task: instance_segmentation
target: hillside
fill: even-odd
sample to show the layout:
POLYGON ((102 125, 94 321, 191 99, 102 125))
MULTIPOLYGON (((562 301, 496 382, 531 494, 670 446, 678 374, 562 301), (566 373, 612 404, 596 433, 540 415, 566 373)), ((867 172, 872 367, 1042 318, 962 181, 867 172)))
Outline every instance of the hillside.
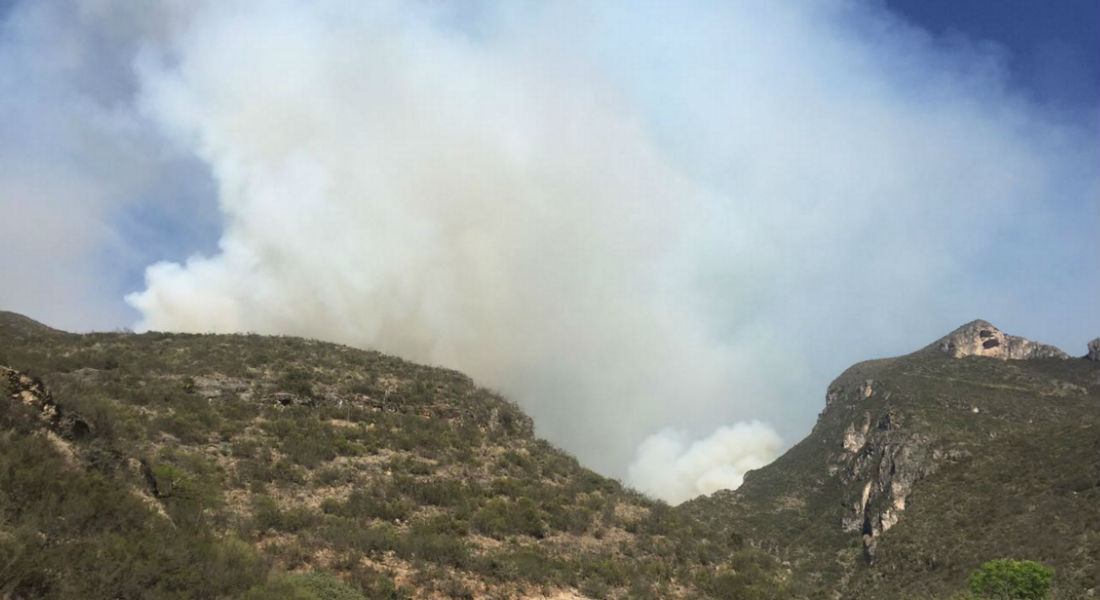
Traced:
POLYGON ((986 322, 976 320, 912 355, 859 363, 841 374, 828 388, 825 408, 811 434, 772 464, 748 474, 743 487, 692 501, 682 509, 718 531, 743 532, 753 544, 792 564, 796 578, 794 595, 816 598, 947 598, 964 588, 967 574, 984 561, 1004 557, 1038 560, 1056 569, 1055 598, 1095 597, 1100 556, 1100 362, 1068 358, 1057 349, 1004 334, 986 322))
POLYGON ((854 364, 827 388, 824 410, 811 434, 772 464, 747 474, 743 487, 669 508, 581 467, 576 460, 533 435, 532 422, 516 406, 457 372, 414 364, 383 354, 298 338, 239 335, 64 333, 9 312, 0 315, 0 598, 248 598, 346 599, 369 598, 950 598, 965 587, 966 574, 983 562, 1000 556, 1036 560, 1056 568, 1056 599, 1095 597, 1100 546, 1100 364, 1007 334, 982 321, 970 323, 911 355, 854 364))
POLYGON ((531 421, 516 406, 454 371, 417 365, 382 354, 298 338, 230 335, 100 333, 79 335, 54 330, 19 315, 0 314, 0 598, 319 598, 785 598, 790 572, 765 553, 743 544, 741 535, 715 530, 581 467, 576 460, 533 435, 531 421))

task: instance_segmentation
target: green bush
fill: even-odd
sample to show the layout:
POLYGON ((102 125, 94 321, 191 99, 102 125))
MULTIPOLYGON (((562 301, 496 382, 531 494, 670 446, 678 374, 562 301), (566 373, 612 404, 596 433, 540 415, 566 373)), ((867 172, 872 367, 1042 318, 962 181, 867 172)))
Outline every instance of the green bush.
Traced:
POLYGON ((339 550, 347 550, 370 555, 377 555, 391 550, 395 550, 398 546, 398 536, 392 523, 376 522, 366 527, 362 526, 357 520, 333 515, 326 515, 320 528, 319 535, 339 550))
POLYGON ((369 490, 354 490, 343 503, 326 501, 322 505, 322 510, 327 513, 353 518, 366 519, 379 519, 387 521, 402 520, 406 519, 415 508, 410 501, 384 488, 369 490))
POLYGON ((281 510, 270 496, 263 494, 258 494, 252 498, 252 506, 253 524, 260 533, 269 529, 293 533, 311 527, 320 521, 320 516, 302 505, 285 510, 281 510))
POLYGON ((314 393, 312 385, 312 375, 303 369, 297 368, 292 368, 284 373, 279 379, 277 383, 278 388, 285 392, 308 398, 312 398, 314 393))
POLYGON ((170 451, 166 451, 151 465, 150 472, 156 496, 176 524, 182 526, 200 528, 206 525, 206 510, 218 507, 223 503, 221 487, 222 479, 217 467, 201 455, 170 451))
POLYGON ((465 536, 469 534, 469 525, 464 521, 456 518, 449 514, 444 513, 439 515, 413 522, 412 529, 415 532, 439 534, 461 537, 465 536))
POLYGON ((389 469, 396 473, 405 473, 411 475, 430 475, 434 473, 435 467, 431 463, 408 456, 402 456, 390 462, 389 469))
POLYGON ((321 421, 311 412, 292 412, 287 416, 282 416, 263 425, 264 430, 278 440, 279 448, 293 463, 312 469, 325 462, 330 461, 339 455, 352 455, 357 453, 340 431, 335 430, 328 424, 321 421))
POLYGON ((414 527, 400 541, 397 548, 399 556, 412 560, 422 560, 442 565, 457 567, 463 567, 468 563, 470 552, 464 540, 449 533, 445 534, 436 533, 419 527, 414 527))
POLYGON ((337 486, 354 482, 356 477, 355 470, 349 467, 333 466, 328 466, 315 471, 315 481, 321 485, 330 486, 337 486))
MULTIPOLYGON (((127 488, 99 472, 73 469, 43 436, 18 436, 8 432, 0 433, 0 522, 5 523, 5 535, 0 535, 0 596, 18 598, 155 598, 228 597, 250 588, 266 574, 269 566, 251 547, 232 537, 221 539, 190 526, 181 527, 180 513, 169 507, 172 522, 161 517, 127 488)), ((183 469, 190 466, 185 458, 182 465, 159 469, 161 476, 171 479, 172 496, 163 500, 202 500, 206 495, 201 478, 183 469)))
POLYGON ((441 480, 415 481, 404 482, 403 491, 413 500, 419 504, 446 507, 462 507, 474 500, 480 495, 480 490, 462 482, 450 479, 439 479, 441 480))
POLYGON ((968 581, 971 592, 981 599, 998 600, 1042 600, 1049 597, 1049 591, 1054 572, 1051 568, 1030 560, 997 559, 986 562, 970 574, 968 581))
POLYGON ((570 506, 559 503, 549 506, 549 525, 552 529, 579 535, 588 530, 593 518, 592 510, 583 506, 570 506))
POLYGON ((369 568, 354 568, 349 575, 348 581, 355 584, 359 589, 363 590, 366 597, 372 600, 404 600, 411 596, 411 590, 403 586, 398 588, 390 574, 378 572, 369 568))
POLYGON ((472 525, 481 533, 500 539, 510 535, 527 535, 537 538, 542 538, 545 534, 545 525, 534 502, 528 498, 522 498, 514 502, 509 502, 499 499, 490 501, 472 517, 472 525))
POLYGON ((243 596, 242 600, 366 600, 362 594, 329 574, 313 572, 309 573, 277 576, 260 586, 256 586, 243 596))
POLYGON ((536 546, 524 546, 512 549, 502 549, 488 554, 479 558, 474 567, 477 572, 500 581, 523 581, 538 585, 556 585, 560 586, 568 584, 567 578, 573 570, 571 565, 565 565, 536 546))

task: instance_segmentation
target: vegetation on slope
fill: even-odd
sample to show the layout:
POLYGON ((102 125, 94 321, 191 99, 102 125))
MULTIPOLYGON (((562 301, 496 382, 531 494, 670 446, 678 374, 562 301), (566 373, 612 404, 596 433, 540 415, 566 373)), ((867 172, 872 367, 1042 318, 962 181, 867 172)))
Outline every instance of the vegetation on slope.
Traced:
POLYGON ((745 533, 751 542, 794 564, 796 595, 817 598, 945 598, 967 588, 967 575, 984 562, 1005 557, 1031 559, 1055 568, 1053 598, 1080 598, 1097 589, 1100 544, 1100 364, 1080 359, 999 360, 985 357, 952 358, 924 350, 904 357, 865 362, 851 367, 830 386, 830 401, 811 435, 771 465, 749 474, 741 489, 694 501, 683 509, 716 528, 745 533), (901 510, 890 504, 899 488, 905 491, 901 510), (863 498, 869 500, 860 520, 863 498))
POLYGON ((516 406, 453 371, 416 365, 382 354, 295 338, 147 333, 68 335, 9 313, 0 313, 0 363, 18 371, 0 400, 0 596, 15 598, 192 598, 516 598, 566 593, 592 598, 785 598, 788 573, 766 554, 742 544, 740 535, 715 530, 579 466, 576 460, 533 436, 531 422, 516 406), (19 373, 39 378, 66 427, 24 398, 19 373))

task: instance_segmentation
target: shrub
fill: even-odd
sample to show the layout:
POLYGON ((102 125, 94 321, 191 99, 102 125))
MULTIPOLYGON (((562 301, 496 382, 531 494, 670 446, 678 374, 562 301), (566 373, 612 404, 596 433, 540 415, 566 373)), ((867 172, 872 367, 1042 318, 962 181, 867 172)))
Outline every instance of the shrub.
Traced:
POLYGON ((418 504, 450 507, 460 507, 466 505, 479 494, 477 490, 459 481, 447 479, 440 480, 418 481, 413 480, 404 484, 403 489, 418 504))
POLYGON ((514 502, 507 502, 499 499, 488 502, 485 507, 474 514, 472 521, 475 528, 480 532, 499 539, 511 535, 528 535, 538 538, 545 537, 545 526, 534 502, 528 498, 522 498, 514 502))
POLYGON ((200 527, 206 524, 205 510, 222 504, 221 478, 216 468, 200 455, 171 452, 164 452, 149 470, 155 485, 155 494, 177 525, 192 527, 200 527))
POLYGON ((981 599, 998 600, 1040 600, 1048 598, 1050 586, 1054 574, 1054 570, 1037 562, 1026 560, 998 559, 984 563, 970 574, 968 581, 971 592, 981 599))
POLYGON ((299 574, 277 576, 260 586, 256 586, 243 596, 241 600, 366 600, 361 593, 341 582, 333 576, 322 573, 305 573, 299 574))
POLYGON ((364 596, 329 574, 313 572, 292 576, 292 580, 301 588, 307 590, 320 600, 364 600, 364 596))
POLYGON ((397 587, 391 575, 386 573, 381 573, 368 568, 355 568, 349 575, 349 581, 365 592, 366 596, 373 600, 403 600, 411 596, 411 591, 405 587, 397 587))
POLYGON ((410 475, 429 475, 433 474, 435 470, 435 466, 425 461, 408 456, 402 456, 389 462, 389 467, 393 472, 402 473, 406 473, 410 475))
POLYGON ((414 507, 410 501, 395 494, 388 493, 385 488, 374 490, 354 490, 343 503, 325 501, 322 505, 322 510, 327 513, 353 518, 366 519, 378 518, 386 521, 403 520, 413 511, 414 507))
POLYGON ((560 504, 556 504, 549 507, 549 524, 552 529, 571 533, 575 535, 579 535, 587 531, 592 521, 592 511, 586 507, 580 506, 564 506, 560 504))
MULTIPOLYGON (((21 436, 0 432, 0 520, 5 523, 5 535, 0 536, 0 580, 5 598, 140 598, 230 597, 250 587, 263 578, 270 566, 243 542, 231 537, 223 539, 181 525, 178 514, 170 507, 173 522, 163 518, 128 489, 98 472, 73 469, 44 436, 21 436)), ((166 465, 157 470, 171 490, 170 502, 205 497, 201 477, 183 468, 193 466, 181 457, 182 466, 166 465)))
POLYGON ((565 565, 536 546, 525 546, 512 549, 502 549, 479 558, 474 567, 480 573, 501 581, 524 581, 539 585, 567 585, 567 575, 573 570, 571 565, 565 565))
POLYGON ((278 380, 277 385, 282 391, 303 397, 309 398, 313 397, 312 377, 309 373, 302 369, 294 368, 285 372, 278 380))
POLYGON ((398 546, 398 555, 407 559, 417 559, 450 566, 459 567, 465 566, 469 559, 469 550, 466 544, 462 539, 451 534, 442 534, 433 532, 425 528, 413 527, 401 540, 398 546))
POLYGON ((326 486, 337 486, 354 482, 356 477, 354 469, 338 466, 330 466, 319 469, 315 473, 315 480, 319 483, 326 486))
POLYGON ((254 527, 261 532, 269 529, 293 533, 312 526, 318 522, 321 517, 304 506, 298 506, 285 510, 281 510, 270 496, 262 493, 253 497, 252 502, 252 514, 254 527))
POLYGON ((353 519, 331 515, 326 515, 320 529, 320 534, 323 539, 327 540, 340 550, 349 550, 370 555, 374 555, 396 549, 398 545, 397 533, 393 525, 383 522, 376 522, 368 527, 361 526, 359 522, 353 519))

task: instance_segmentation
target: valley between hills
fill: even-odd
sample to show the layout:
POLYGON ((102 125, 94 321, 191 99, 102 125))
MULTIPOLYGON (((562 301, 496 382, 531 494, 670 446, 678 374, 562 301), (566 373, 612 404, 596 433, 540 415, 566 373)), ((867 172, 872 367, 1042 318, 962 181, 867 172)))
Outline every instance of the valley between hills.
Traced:
POLYGON ((1100 549, 1100 347, 1078 359, 975 320, 912 354, 854 364, 823 391, 823 410, 812 432, 772 464, 747 474, 743 486, 669 507, 583 467, 573 457, 534 435, 533 422, 514 403, 453 370, 422 366, 375 352, 293 337, 148 333, 67 334, 16 314, 0 312, 0 598, 215 598, 258 599, 544 598, 963 599, 969 572, 992 558, 1028 559, 1054 568, 1052 599, 1096 597, 1100 549))

